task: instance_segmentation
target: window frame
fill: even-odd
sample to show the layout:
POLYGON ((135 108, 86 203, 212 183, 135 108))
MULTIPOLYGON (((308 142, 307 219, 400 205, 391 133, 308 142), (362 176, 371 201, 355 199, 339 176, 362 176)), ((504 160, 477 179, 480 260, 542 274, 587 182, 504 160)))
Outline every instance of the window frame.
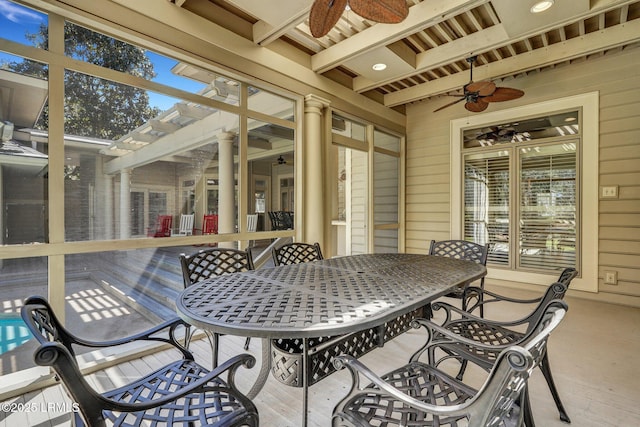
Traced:
MULTIPOLYGON (((590 292, 597 292, 598 240, 597 226, 598 222, 598 150, 599 128, 599 92, 591 92, 583 94, 535 103, 510 109, 480 114, 450 121, 451 173, 450 171, 451 238, 458 239, 464 235, 463 225, 464 189, 462 142, 462 133, 465 129, 484 126, 491 123, 500 122, 547 114, 551 112, 579 109, 582 115, 581 149, 577 158, 577 168, 581 182, 579 209, 581 229, 579 234, 581 237, 577 248, 581 262, 579 269, 580 275, 572 283, 572 288, 590 292)), ((489 267, 487 278, 504 281, 529 283, 539 285, 547 285, 557 279, 557 275, 489 267)))

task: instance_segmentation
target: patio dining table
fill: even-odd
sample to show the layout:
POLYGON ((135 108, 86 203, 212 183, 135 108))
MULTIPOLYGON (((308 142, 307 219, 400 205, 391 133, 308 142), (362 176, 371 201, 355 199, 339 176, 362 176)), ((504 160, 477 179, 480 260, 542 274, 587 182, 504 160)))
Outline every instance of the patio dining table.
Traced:
POLYGON ((389 253, 385 254, 365 254, 339 257, 306 263, 260 269, 211 278, 188 287, 179 296, 176 303, 178 315, 186 322, 214 333, 263 338, 262 371, 253 387, 247 395, 253 399, 264 384, 270 368, 269 340, 300 338, 303 342, 301 363, 303 376, 302 383, 304 390, 303 409, 305 426, 307 414, 308 363, 309 341, 321 337, 347 335, 380 326, 420 309, 426 304, 447 293, 455 287, 483 277, 487 268, 474 262, 426 255, 389 253))

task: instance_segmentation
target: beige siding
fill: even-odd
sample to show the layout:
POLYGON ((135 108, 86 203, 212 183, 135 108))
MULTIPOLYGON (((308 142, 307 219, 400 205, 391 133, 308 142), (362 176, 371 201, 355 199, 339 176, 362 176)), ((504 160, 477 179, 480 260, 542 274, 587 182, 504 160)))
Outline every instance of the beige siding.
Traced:
MULTIPOLYGON (((599 186, 618 186, 618 199, 599 199, 599 224, 592 230, 599 236, 599 299, 640 305, 640 68, 640 49, 636 47, 577 63, 558 67, 504 82, 501 85, 523 89, 526 94, 523 98, 505 103, 494 103, 488 108, 492 111, 599 90, 600 102, 599 186), (618 285, 605 285, 603 279, 605 269, 618 271, 618 285)), ((432 111, 453 99, 444 97, 408 106, 407 111, 407 192, 406 247, 408 252, 426 252, 429 240, 448 238, 450 234, 449 137, 450 120, 464 117, 468 114, 461 103, 436 113, 432 111)))

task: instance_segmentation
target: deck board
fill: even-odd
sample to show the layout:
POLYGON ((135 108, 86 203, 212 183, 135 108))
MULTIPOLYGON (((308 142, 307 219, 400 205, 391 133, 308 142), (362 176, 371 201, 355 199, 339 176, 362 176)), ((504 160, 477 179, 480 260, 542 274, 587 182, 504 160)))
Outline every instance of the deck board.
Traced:
MULTIPOLYGON (((640 350, 640 337, 637 333, 637 327, 640 323, 640 309, 571 298, 567 298, 569 305, 567 317, 551 337, 549 345, 551 365, 560 394, 572 420, 572 425, 582 427, 612 427, 640 425, 640 390, 637 386, 640 368, 637 364, 625 362, 636 360, 640 350), (629 328, 620 328, 619 324, 628 324, 629 328)), ((302 389, 283 385, 270 375, 263 390, 253 399, 259 411, 262 427, 297 427, 301 426, 302 389)), ((350 376, 346 370, 333 374, 309 388, 309 426, 329 427, 333 407, 346 394, 350 384, 350 376)), ((89 375, 92 384, 101 391, 129 381, 134 377, 171 361, 178 354, 172 350, 149 355, 89 375)), ((375 372, 384 373, 406 362, 407 358, 420 344, 424 338, 420 331, 410 331, 363 356, 361 360, 375 372)), ((548 389, 540 372, 536 370, 530 381, 532 405, 537 425, 548 427, 567 427, 559 419, 548 389)), ((70 414, 44 411, 46 413, 29 416, 25 413, 0 414, 0 427, 33 426, 70 426, 70 414)), ((252 339, 249 351, 259 360, 252 370, 239 370, 238 385, 242 391, 247 392, 260 369, 261 339, 252 339)), ((60 384, 37 392, 32 392, 7 401, 61 402, 64 392, 60 384)), ((221 341, 220 359, 224 360, 243 351, 244 337, 222 336, 221 341)), ((200 338, 191 344, 197 360, 206 367, 211 366, 211 351, 208 341, 200 338)), ((483 371, 471 369, 464 380, 477 386, 486 375, 483 371)), ((527 297, 533 294, 499 289, 504 293, 519 297, 527 297)), ((500 317, 515 317, 519 312, 502 312, 500 317)))

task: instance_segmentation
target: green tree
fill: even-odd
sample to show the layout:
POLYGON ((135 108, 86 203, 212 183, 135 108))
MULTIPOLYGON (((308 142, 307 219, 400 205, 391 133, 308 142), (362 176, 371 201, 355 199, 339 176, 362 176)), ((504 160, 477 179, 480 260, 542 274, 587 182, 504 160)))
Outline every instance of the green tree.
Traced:
MULTIPOLYGON (((69 134, 114 140, 159 114, 161 110, 150 106, 148 94, 142 89, 109 81, 90 75, 67 70, 65 74, 65 133, 69 134)), ((156 76, 151 62, 143 49, 68 22, 65 26, 65 54, 72 58, 146 79, 151 79, 156 76)), ((8 64, 10 69, 17 72, 46 79, 48 74, 46 65, 26 60, 21 62, 8 64)), ((37 33, 28 35, 34 46, 47 49, 48 41, 48 31, 46 25, 42 25, 37 33)), ((46 106, 38 125, 48 129, 48 109, 46 106)))

